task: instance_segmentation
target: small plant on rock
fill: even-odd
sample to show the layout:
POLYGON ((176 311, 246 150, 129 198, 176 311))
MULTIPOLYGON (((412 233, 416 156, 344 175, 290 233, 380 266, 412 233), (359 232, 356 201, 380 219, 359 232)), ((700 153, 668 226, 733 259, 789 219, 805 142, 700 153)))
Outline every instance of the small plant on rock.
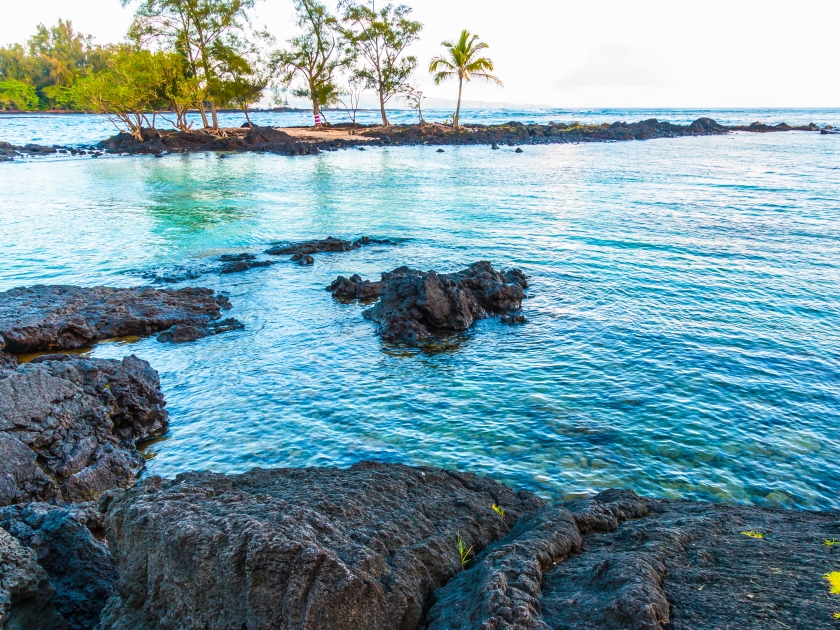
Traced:
POLYGON ((457 547, 462 566, 465 566, 469 560, 469 556, 473 549, 473 545, 467 548, 461 537, 460 532, 457 532, 457 547))
POLYGON ((831 594, 840 595, 840 572, 836 571, 830 573, 824 574, 823 577, 829 582, 831 594))
POLYGON ((831 539, 831 540, 826 539, 822 541, 825 546, 832 547, 838 545, 840 545, 840 542, 836 541, 835 539, 831 539))
POLYGON ((495 512, 504 520, 505 518, 505 512, 504 508, 494 503, 489 507, 495 512))
POLYGON ((752 538, 757 539, 765 539, 765 534, 761 532, 754 530, 750 530, 741 532, 742 535, 752 538))

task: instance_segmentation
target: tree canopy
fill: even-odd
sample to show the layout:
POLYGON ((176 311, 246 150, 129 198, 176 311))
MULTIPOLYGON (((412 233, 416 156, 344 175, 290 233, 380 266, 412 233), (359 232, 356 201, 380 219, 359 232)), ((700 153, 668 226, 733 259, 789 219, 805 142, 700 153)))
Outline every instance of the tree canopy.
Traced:
POLYGON ((364 4, 359 4, 352 0, 342 0, 339 5, 344 11, 340 31, 345 41, 347 56, 361 63, 354 70, 355 75, 363 79, 367 88, 372 89, 378 94, 383 125, 389 125, 385 108, 391 97, 405 92, 410 77, 417 65, 416 57, 404 54, 408 46, 419 39, 422 23, 408 19, 412 9, 404 5, 395 6, 389 3, 378 11, 364 4))

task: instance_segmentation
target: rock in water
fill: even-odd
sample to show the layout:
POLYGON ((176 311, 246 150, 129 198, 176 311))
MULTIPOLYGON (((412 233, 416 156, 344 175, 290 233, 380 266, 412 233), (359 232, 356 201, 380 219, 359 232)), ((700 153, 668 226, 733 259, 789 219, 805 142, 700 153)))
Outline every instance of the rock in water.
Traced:
POLYGON ((476 320, 485 318, 492 314, 503 314, 520 309, 527 283, 524 273, 517 269, 502 272, 494 270, 490 262, 481 261, 460 272, 449 274, 438 274, 434 271, 424 272, 405 267, 383 274, 379 300, 373 308, 365 312, 365 316, 380 323, 383 337, 388 340, 419 341, 439 333, 449 333, 467 330, 476 320))
POLYGON ((340 275, 327 289, 339 300, 351 301, 357 299, 363 301, 370 300, 378 296, 381 286, 381 282, 364 281, 357 273, 349 278, 340 275))
POLYGON ((163 331, 177 325, 190 325, 201 328, 220 316, 221 310, 230 308, 229 300, 209 289, 187 288, 174 291, 145 288, 126 289, 103 287, 86 288, 69 286, 36 286, 17 288, 0 294, 0 333, 5 339, 7 352, 21 353, 86 347, 99 340, 129 335, 145 335, 163 331))
POLYGON ((152 476, 111 503, 107 513, 108 541, 119 570, 118 590, 102 614, 103 628, 113 630, 212 628, 360 630, 415 629, 421 620, 432 592, 463 569, 456 542, 459 533, 466 545, 478 551, 507 534, 520 516, 544 503, 529 493, 520 493, 476 475, 425 468, 363 463, 346 470, 318 468, 251 471, 240 476, 190 472, 168 482, 152 476), (495 503, 506 508, 504 520, 490 506, 495 503))
POLYGON ((369 244, 390 244, 390 241, 375 239, 365 236, 355 241, 347 241, 329 236, 325 239, 291 243, 287 245, 272 247, 264 252, 269 255, 292 255, 291 261, 301 261, 306 257, 311 258, 311 254, 330 252, 344 252, 353 250, 369 244))
POLYGON ((4 630, 67 630, 67 625, 63 618, 57 613, 53 604, 54 589, 45 572, 38 564, 35 552, 20 545, 18 541, 4 530, 0 529, 0 627, 4 630))
POLYGON ((0 374, 0 506, 29 501, 56 503, 91 501, 107 489, 132 486, 146 462, 134 446, 137 441, 164 434, 168 425, 168 418, 157 372, 146 362, 131 355, 121 361, 79 358, 20 365, 13 371, 0 374))
POLYGON ((94 537, 90 530, 103 530, 102 516, 93 503, 58 507, 41 503, 0 508, 0 526, 25 546, 35 551, 40 565, 45 571, 56 591, 53 601, 57 610, 68 623, 70 630, 91 630, 96 626, 102 609, 112 593, 116 575, 116 569, 105 544, 94 537))

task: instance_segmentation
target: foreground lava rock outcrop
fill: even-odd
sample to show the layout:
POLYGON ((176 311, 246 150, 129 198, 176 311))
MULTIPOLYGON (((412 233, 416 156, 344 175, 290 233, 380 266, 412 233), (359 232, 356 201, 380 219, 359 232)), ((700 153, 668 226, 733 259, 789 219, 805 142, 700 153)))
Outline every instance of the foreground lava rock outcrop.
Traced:
POLYGON ((448 274, 439 274, 434 271, 423 272, 403 266, 383 275, 377 303, 364 316, 380 323, 382 336, 389 341, 421 341, 437 334, 464 331, 476 321, 494 314, 506 314, 520 309, 528 283, 523 272, 517 269, 502 272, 495 270, 489 261, 480 261, 459 272, 448 274))
POLYGON ((167 430, 168 418, 157 372, 146 362, 131 355, 121 361, 83 358, 58 355, 37 363, 21 364, 14 369, 0 372, 0 506, 33 501, 56 503, 90 501, 108 489, 130 487, 146 463, 135 446, 138 441, 163 434, 167 430))
POLYGON ((36 553, 22 545, 4 530, 0 528, 0 627, 4 630, 23 630, 27 629, 50 630, 67 630, 67 624, 54 608, 53 601, 55 591, 44 570, 38 563, 36 553))
POLYGON ((381 282, 365 281, 357 273, 348 278, 340 276, 326 288, 338 299, 344 301, 351 301, 355 300, 366 301, 376 298, 379 294, 382 284, 381 282))
POLYGON ((6 352, 19 353, 82 348, 100 340, 129 335, 146 335, 161 332, 178 325, 187 325, 213 333, 212 322, 220 316, 221 310, 230 308, 229 300, 209 289, 187 288, 173 291, 148 288, 129 288, 57 286, 33 286, 13 289, 0 294, 0 334, 5 340, 6 352))
POLYGON ((70 630, 92 630, 98 623, 101 611, 112 593, 116 575, 116 568, 104 542, 96 539, 92 532, 104 534, 103 516, 93 503, 76 505, 56 506, 39 503, 11 506, 0 509, 0 528, 13 536, 23 545, 35 551, 40 567, 44 569, 55 591, 52 601, 57 612, 65 619, 70 630))
POLYGON ((240 476, 190 472, 171 482, 152 477, 113 501, 107 515, 109 546, 119 569, 117 593, 103 613, 103 628, 115 630, 195 628, 308 629, 415 629, 421 621, 430 595, 462 569, 455 545, 457 534, 478 550, 508 533, 510 524, 543 502, 529 493, 519 493, 475 475, 425 468, 363 463, 344 470, 319 468, 251 471, 240 476), (506 506, 507 520, 502 519, 489 507, 494 503, 506 506))
POLYGON ((840 512, 810 512, 641 498, 631 491, 608 490, 592 498, 550 504, 527 492, 518 493, 477 475, 397 465, 362 463, 345 470, 317 468, 252 471, 241 475, 187 473, 170 482, 153 477, 112 500, 106 517, 109 545, 120 571, 115 594, 102 614, 102 627, 111 630, 161 630, 246 627, 250 630, 555 630, 693 630, 705 628, 829 627, 836 604, 823 577, 837 558, 822 541, 839 536, 840 512), (463 564, 456 544, 459 534, 470 552, 463 564), (750 529, 764 533, 764 540, 743 535, 750 529))

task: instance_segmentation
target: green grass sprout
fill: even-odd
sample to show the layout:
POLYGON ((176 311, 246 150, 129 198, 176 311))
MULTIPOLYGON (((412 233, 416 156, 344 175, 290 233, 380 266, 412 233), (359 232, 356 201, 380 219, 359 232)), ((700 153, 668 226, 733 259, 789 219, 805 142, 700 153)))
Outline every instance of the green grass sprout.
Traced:
POLYGON ((504 508, 494 503, 490 506, 503 520, 505 517, 505 512, 504 508))
POLYGON ((824 574, 823 577, 829 582, 831 594, 840 595, 840 572, 836 571, 830 573, 824 574))
POLYGON ((461 537, 460 532, 457 532, 457 547, 459 554, 462 566, 465 566, 469 560, 469 556, 473 549, 473 545, 467 548, 461 537))
POLYGON ((839 542, 832 538, 831 540, 826 539, 822 541, 825 546, 832 547, 836 545, 840 545, 840 542, 839 542))
POLYGON ((742 531, 741 534, 748 537, 756 539, 764 539, 765 537, 764 533, 754 530, 750 530, 748 531, 742 531))

